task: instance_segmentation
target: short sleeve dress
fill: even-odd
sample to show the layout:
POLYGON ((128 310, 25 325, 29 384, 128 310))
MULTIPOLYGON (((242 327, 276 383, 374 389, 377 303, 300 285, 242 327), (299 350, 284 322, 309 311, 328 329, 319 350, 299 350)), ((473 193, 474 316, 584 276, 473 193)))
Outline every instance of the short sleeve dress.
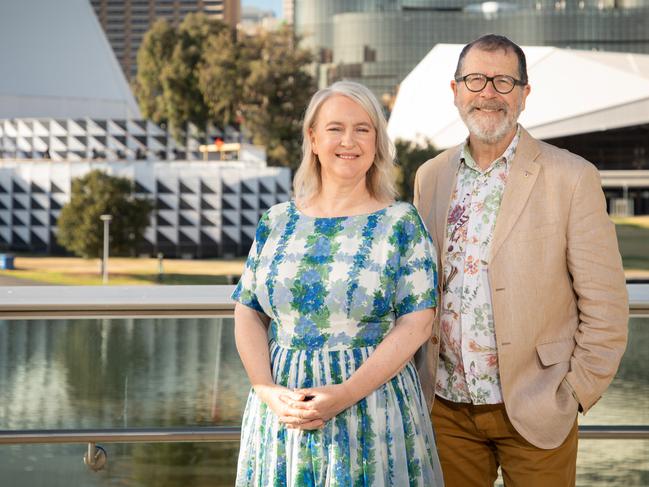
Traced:
MULTIPOLYGON (((355 216, 326 218, 310 217, 300 212, 292 200, 272 207, 261 218, 243 274, 233 295, 233 299, 270 317, 269 336, 272 375, 276 383, 291 388, 314 387, 342 382, 358 369, 395 325, 396 318, 408 313, 436 306, 436 256, 431 240, 415 208, 410 204, 398 202, 373 213, 355 216)), ((330 420, 319 430, 305 431, 286 428, 251 389, 244 411, 236 486, 442 486, 443 482, 432 429, 416 369, 411 361, 393 378, 359 402, 330 420)))

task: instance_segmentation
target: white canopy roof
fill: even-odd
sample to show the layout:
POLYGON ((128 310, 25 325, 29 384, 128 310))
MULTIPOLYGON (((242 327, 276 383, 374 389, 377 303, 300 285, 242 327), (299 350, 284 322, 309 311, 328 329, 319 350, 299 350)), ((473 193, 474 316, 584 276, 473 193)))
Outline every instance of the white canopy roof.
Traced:
POLYGON ((1 0, 0 8, 0 118, 139 118, 139 110, 121 69, 88 0, 1 0))
MULTIPOLYGON (((570 50, 551 47, 523 47, 527 60, 531 92, 519 120, 535 137, 544 139, 649 123, 649 55, 570 50)), ((460 142, 469 134, 454 106, 450 85, 462 45, 437 44, 402 82, 388 125, 388 133, 393 140, 400 139, 423 143, 427 138, 438 148, 447 148, 460 142)))

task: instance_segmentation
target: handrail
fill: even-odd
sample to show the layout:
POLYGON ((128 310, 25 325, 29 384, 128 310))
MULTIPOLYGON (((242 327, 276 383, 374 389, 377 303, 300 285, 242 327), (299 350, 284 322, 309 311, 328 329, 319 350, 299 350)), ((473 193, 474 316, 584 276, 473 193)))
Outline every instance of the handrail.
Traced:
MULTIPOLYGON (((73 444, 93 442, 110 443, 166 443, 189 442, 238 442, 240 438, 240 427, 220 427, 153 428, 93 429, 33 430, 0 430, 0 445, 33 444, 73 444)), ((579 425, 579 439, 636 440, 649 440, 649 425, 579 425)))
POLYGON ((579 439, 605 439, 628 440, 645 440, 649 439, 649 425, 579 425, 579 439))
POLYGON ((94 442, 111 443, 165 443, 188 442, 238 442, 240 438, 240 427, 231 427, 220 426, 214 427, 160 428, 89 429, 24 430, 0 430, 0 445, 65 443, 69 444, 94 442))
POLYGON ((4 319, 54 318, 61 317, 159 316, 183 317, 188 316, 232 316, 234 304, 230 297, 235 287, 230 285, 172 285, 164 286, 0 286, 0 313, 4 319))
MULTIPOLYGON (((191 316, 231 316, 235 305, 230 296, 235 287, 228 285, 214 285, 204 286, 18 286, 14 287, 0 286, 0 316, 5 319, 57 318, 68 317, 151 316, 172 316, 176 317, 191 316)), ((649 284, 641 283, 627 283, 630 315, 636 317, 649 317, 649 284)))
POLYGON ((629 306, 630 316, 640 316, 649 317, 649 284, 645 283, 627 283, 627 289, 629 297, 629 306))
MULTIPOLYGON (((194 427, 192 428, 168 428, 90 429, 80 430, 76 429, 64 430, 0 430, 0 445, 43 444, 87 444, 87 450, 83 458, 85 464, 93 471, 98 471, 104 468, 108 460, 106 449, 96 443, 166 443, 189 442, 239 442, 241 432, 239 427, 194 427)), ((614 426, 592 425, 579 426, 579 439, 636 440, 649 440, 649 425, 624 425, 614 426)))

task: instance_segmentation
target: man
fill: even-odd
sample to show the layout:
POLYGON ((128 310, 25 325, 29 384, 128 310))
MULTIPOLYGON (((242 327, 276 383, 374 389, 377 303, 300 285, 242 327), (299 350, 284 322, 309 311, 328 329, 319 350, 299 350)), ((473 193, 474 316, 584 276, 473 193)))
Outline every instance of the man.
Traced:
POLYGON ((428 346, 425 364, 419 368, 427 400, 435 398, 432 414, 446 487, 493 486, 500 466, 506 486, 575 486, 577 443, 577 411, 586 412, 596 403, 613 378, 626 345, 628 309, 625 281, 614 228, 607 214, 597 168, 580 157, 537 140, 516 122, 530 93, 524 52, 506 37, 489 34, 463 48, 451 86, 458 111, 469 131, 468 140, 420 166, 415 181, 415 203, 433 238, 439 257, 441 305, 438 309, 438 327, 428 346))

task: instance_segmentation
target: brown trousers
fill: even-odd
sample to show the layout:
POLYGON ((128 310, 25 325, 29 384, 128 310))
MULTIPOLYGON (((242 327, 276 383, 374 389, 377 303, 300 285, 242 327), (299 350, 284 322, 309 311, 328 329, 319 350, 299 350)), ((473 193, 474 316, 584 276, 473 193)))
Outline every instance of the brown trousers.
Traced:
POLYGON ((502 404, 478 406, 450 402, 436 396, 431 416, 436 436, 436 441, 446 487, 492 487, 497 478, 499 466, 501 468, 505 487, 574 487, 576 479, 576 466, 578 431, 577 420, 563 444, 554 449, 541 449, 529 443, 513 427, 502 404))

